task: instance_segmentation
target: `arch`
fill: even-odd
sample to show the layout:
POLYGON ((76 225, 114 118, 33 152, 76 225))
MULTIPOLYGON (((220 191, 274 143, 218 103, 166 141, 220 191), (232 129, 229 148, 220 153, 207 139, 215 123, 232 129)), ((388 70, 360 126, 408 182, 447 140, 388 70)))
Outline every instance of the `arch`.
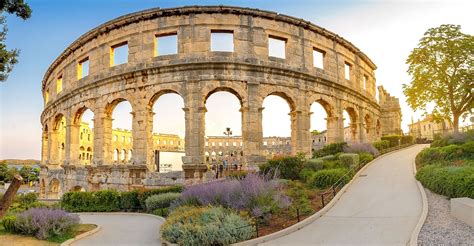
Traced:
POLYGON ((175 94, 180 96, 184 103, 184 100, 183 95, 176 90, 172 89, 163 89, 153 94, 150 99, 148 104, 149 108, 153 108, 154 105, 158 99, 162 96, 166 94, 175 94))
POLYGON ((349 131, 350 131, 349 134, 346 134, 346 129, 345 127, 344 134, 345 135, 344 140, 347 141, 356 142, 357 140, 358 127, 357 126, 357 119, 358 117, 355 109, 354 108, 349 106, 350 107, 345 107, 343 111, 345 111, 349 117, 349 125, 348 123, 349 131))
POLYGON ((364 118, 364 122, 365 126, 366 134, 369 134, 370 133, 370 129, 372 125, 372 120, 369 114, 366 114, 364 118))
POLYGON ((81 186, 77 185, 73 187, 73 189, 72 187, 70 191, 75 192, 84 192, 86 191, 85 188, 84 188, 81 186))
POLYGON ((288 104, 290 108, 290 112, 296 110, 296 105, 295 101, 292 96, 290 96, 291 94, 281 91, 275 91, 265 94, 264 95, 262 99, 262 104, 263 106, 263 101, 269 96, 277 96, 284 99, 288 104))
POLYGON ((45 183, 44 178, 41 178, 40 183, 40 190, 39 195, 42 199, 43 198, 46 196, 46 187, 45 183))
POLYGON ((55 194, 58 195, 58 194, 60 191, 60 182, 57 178, 53 178, 53 180, 52 178, 49 184, 49 192, 53 194, 51 195, 55 194))
POLYGON ((122 149, 121 154, 121 158, 120 159, 121 161, 125 161, 128 160, 127 155, 127 151, 124 149, 122 149))
POLYGON ((244 100, 246 93, 247 92, 243 91, 237 92, 240 90, 233 87, 223 86, 219 86, 208 90, 208 91, 203 93, 204 95, 204 101, 203 99, 204 104, 206 104, 209 97, 211 97, 214 93, 221 92, 227 92, 233 94, 239 100, 240 104, 240 106, 243 106, 244 104, 244 100))
POLYGON ((115 149, 114 154, 114 161, 119 161, 119 150, 117 149, 115 149))

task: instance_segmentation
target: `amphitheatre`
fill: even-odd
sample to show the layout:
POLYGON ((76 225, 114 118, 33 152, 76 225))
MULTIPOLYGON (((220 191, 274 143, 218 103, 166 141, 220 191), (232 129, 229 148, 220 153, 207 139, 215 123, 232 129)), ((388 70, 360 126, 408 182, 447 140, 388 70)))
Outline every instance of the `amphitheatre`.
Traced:
POLYGON ((399 102, 381 87, 376 87, 375 64, 353 44, 338 35, 304 20, 272 12, 240 7, 209 6, 203 7, 194 6, 167 9, 151 9, 126 15, 103 24, 81 36, 62 52, 46 71, 42 83, 42 91, 45 103, 41 118, 42 130, 42 157, 40 179, 40 196, 44 198, 56 198, 65 192, 73 190, 91 191, 110 188, 120 190, 147 188, 178 183, 206 181, 208 168, 205 157, 205 129, 206 99, 214 93, 224 91, 231 93, 240 100, 242 123, 242 155, 245 160, 244 168, 255 167, 264 161, 262 123, 262 102, 267 96, 276 95, 286 100, 291 110, 291 153, 311 154, 310 108, 313 103, 321 103, 327 114, 327 143, 343 141, 343 110, 350 115, 351 142, 372 142, 387 134, 401 133, 401 114, 399 102), (159 97, 169 93, 179 94, 184 102, 185 130, 182 172, 158 173, 153 159, 156 146, 152 132, 154 103, 159 97), (126 161, 117 161, 112 125, 112 113, 116 105, 127 100, 132 106, 133 121, 126 161), (80 149, 81 115, 88 109, 94 113, 93 148, 86 150, 88 162, 84 162, 84 150, 80 149), (225 34, 232 39, 232 50, 213 50, 211 40, 215 34, 225 34), (168 54, 159 53, 162 37, 176 40, 174 53, 168 54), (122 64, 115 64, 115 50, 127 47, 127 61, 122 64), (275 52, 268 47, 274 44, 283 51, 275 52), (82 74, 87 64, 87 77, 82 74), (380 99, 376 101, 376 89, 380 99))

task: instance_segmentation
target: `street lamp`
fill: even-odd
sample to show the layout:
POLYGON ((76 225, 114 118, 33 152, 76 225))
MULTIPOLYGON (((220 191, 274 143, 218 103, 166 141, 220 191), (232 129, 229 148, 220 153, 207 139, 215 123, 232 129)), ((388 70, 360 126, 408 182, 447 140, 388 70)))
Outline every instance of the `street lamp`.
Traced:
POLYGON ((229 137, 232 135, 232 132, 230 127, 228 127, 227 126, 226 131, 223 132, 223 134, 229 137))

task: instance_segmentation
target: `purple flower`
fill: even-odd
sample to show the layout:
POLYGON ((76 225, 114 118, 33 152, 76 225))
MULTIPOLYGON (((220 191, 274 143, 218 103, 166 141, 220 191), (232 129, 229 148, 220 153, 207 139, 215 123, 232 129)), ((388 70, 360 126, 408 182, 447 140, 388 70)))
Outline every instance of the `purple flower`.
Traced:
POLYGON ((342 150, 346 153, 359 153, 364 152, 372 154, 374 156, 380 155, 379 154, 379 152, 372 144, 368 143, 352 143, 354 144, 344 146, 342 150))
POLYGON ((15 224, 16 229, 23 233, 36 236, 39 239, 45 239, 51 237, 55 235, 61 235, 66 232, 70 230, 74 225, 78 224, 80 220, 78 215, 67 213, 66 211, 59 209, 37 208, 32 208, 19 214, 17 217, 15 224))

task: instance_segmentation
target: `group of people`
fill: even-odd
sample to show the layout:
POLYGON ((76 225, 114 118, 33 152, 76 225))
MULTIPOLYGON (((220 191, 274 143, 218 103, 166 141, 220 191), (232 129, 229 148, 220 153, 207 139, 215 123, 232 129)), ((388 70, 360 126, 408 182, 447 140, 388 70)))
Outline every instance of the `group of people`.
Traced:
POLYGON ((214 158, 211 161, 211 168, 216 174, 216 179, 224 177, 223 176, 225 171, 236 170, 240 170, 242 167, 242 165, 236 157, 232 156, 228 156, 218 160, 214 158))

